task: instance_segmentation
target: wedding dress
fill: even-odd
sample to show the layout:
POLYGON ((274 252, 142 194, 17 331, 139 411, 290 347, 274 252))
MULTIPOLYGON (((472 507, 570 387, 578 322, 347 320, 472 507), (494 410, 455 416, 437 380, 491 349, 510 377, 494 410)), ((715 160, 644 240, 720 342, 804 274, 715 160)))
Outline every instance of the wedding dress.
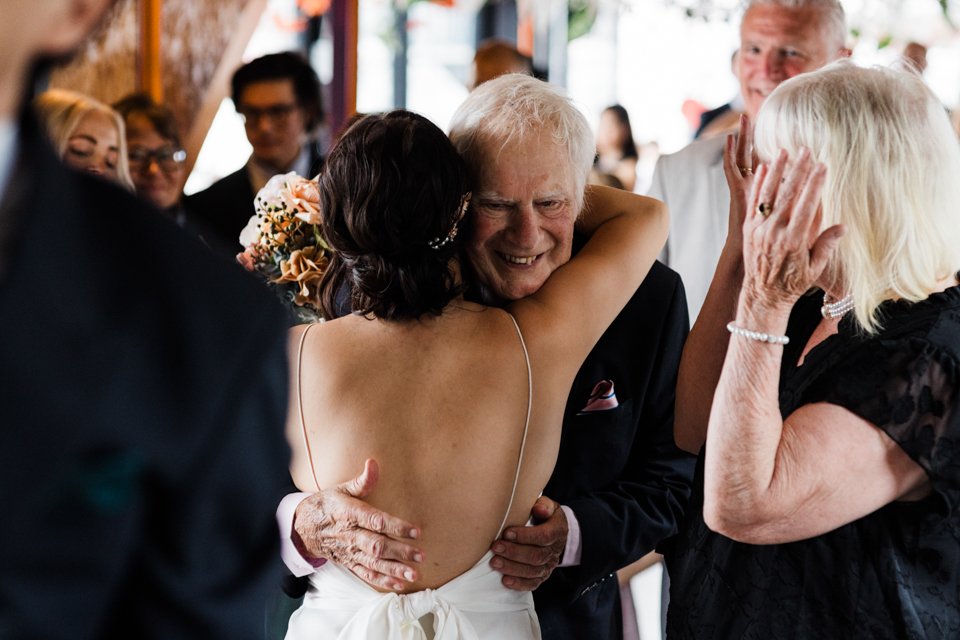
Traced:
MULTIPOLYGON (((309 576, 310 587, 301 606, 290 618, 285 640, 540 640, 541 634, 531 592, 506 589, 501 582, 502 575, 489 566, 493 553, 488 551, 473 567, 440 587, 407 594, 385 593, 375 590, 348 570, 331 562, 326 563, 309 576)), ((500 536, 513 503, 529 425, 532 396, 532 375, 526 346, 520 329, 512 315, 508 314, 513 322, 526 360, 528 379, 528 407, 511 497, 496 537, 500 536)), ((301 336, 301 349, 308 329, 301 336)))

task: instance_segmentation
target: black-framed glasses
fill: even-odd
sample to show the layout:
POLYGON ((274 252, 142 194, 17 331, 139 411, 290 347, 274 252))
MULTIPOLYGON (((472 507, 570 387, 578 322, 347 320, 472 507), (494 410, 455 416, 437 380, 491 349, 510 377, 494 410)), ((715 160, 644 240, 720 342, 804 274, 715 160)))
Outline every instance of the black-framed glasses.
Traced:
POLYGON ((298 104, 278 104, 261 108, 244 105, 240 106, 237 111, 246 124, 252 126, 258 123, 262 118, 266 118, 271 122, 277 124, 282 124, 286 122, 294 111, 298 108, 298 104))
POLYGON ((161 169, 167 172, 173 172, 180 168, 180 167, 186 159, 186 152, 182 149, 171 147, 163 147, 152 150, 140 147, 129 149, 128 158, 131 169, 139 171, 148 168, 152 162, 156 162, 161 169))

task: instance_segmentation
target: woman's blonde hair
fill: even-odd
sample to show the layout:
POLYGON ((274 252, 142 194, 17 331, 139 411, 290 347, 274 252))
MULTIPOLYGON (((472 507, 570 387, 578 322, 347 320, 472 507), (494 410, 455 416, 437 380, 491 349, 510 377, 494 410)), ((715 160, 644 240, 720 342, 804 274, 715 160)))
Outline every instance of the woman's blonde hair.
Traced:
POLYGON ((918 302, 937 289, 937 282, 960 267, 960 149, 943 106, 916 73, 886 68, 860 68, 847 61, 837 61, 815 72, 799 75, 781 84, 767 99, 759 112, 755 134, 756 147, 761 159, 770 160, 781 147, 792 155, 805 146, 814 158, 828 167, 822 200, 823 212, 822 228, 841 222, 847 230, 825 275, 827 282, 853 296, 855 319, 867 333, 876 333, 883 322, 877 308, 882 301, 895 298, 918 302))
POLYGON ((116 128, 118 135, 118 151, 117 170, 118 180, 132 192, 134 188, 129 168, 125 130, 125 126, 121 115, 109 106, 85 94, 64 89, 49 89, 38 96, 34 101, 34 106, 41 124, 51 141, 58 156, 63 159, 70 138, 84 117, 92 113, 99 113, 109 118, 116 128))

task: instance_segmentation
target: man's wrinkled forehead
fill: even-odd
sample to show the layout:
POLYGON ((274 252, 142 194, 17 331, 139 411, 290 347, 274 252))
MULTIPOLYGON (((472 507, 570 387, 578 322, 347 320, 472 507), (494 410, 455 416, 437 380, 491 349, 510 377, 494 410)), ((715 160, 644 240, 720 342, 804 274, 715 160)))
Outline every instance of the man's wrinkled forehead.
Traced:
POLYGON ((776 39, 779 46, 809 46, 816 41, 839 52, 844 45, 844 26, 833 19, 836 18, 842 22, 842 18, 830 14, 828 8, 813 3, 805 4, 800 3, 795 6, 783 5, 776 2, 758 2, 750 5, 743 15, 740 26, 740 35, 742 47, 751 44, 751 40, 776 39))

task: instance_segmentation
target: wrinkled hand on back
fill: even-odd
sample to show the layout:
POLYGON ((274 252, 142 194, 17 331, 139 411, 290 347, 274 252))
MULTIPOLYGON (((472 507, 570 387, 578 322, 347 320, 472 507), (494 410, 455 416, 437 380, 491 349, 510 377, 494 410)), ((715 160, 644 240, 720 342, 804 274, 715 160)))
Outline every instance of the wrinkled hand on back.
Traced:
POLYGON ((405 583, 417 580, 419 575, 413 564, 423 562, 422 550, 402 541, 417 539, 420 531, 413 525, 367 504, 363 499, 375 488, 379 475, 379 468, 375 460, 367 459, 363 473, 352 480, 333 488, 321 490, 302 501, 295 511, 292 540, 304 558, 313 561, 322 558, 345 567, 369 584, 388 589, 399 590, 405 588, 405 583))

